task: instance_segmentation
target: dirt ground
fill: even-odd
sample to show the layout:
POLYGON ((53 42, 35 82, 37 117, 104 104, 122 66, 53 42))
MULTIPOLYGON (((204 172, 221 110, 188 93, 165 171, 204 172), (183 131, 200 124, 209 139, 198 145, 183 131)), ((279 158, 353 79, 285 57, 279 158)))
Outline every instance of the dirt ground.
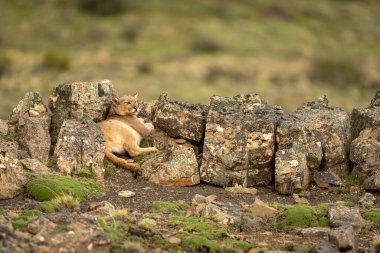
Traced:
MULTIPOLYGON (((149 207, 152 201, 184 202, 191 205, 191 200, 195 194, 200 194, 205 196, 216 195, 218 201, 225 203, 229 202, 236 204, 252 204, 256 197, 268 203, 294 204, 293 196, 284 195, 280 195, 275 192, 273 185, 265 187, 257 187, 258 191, 257 195, 243 194, 233 194, 229 193, 222 188, 203 183, 192 187, 177 187, 158 185, 144 179, 133 177, 135 176, 128 171, 117 169, 112 176, 106 178, 105 183, 108 189, 107 193, 104 197, 89 200, 89 202, 100 201, 105 200, 110 202, 117 208, 126 208, 131 212, 136 211, 143 213, 149 212, 149 207), (118 191, 128 190, 136 192, 136 196, 129 198, 122 198, 118 197, 118 191)), ((235 239, 239 239, 243 240, 248 238, 257 240, 261 246, 266 247, 269 245, 275 249, 286 249, 286 245, 306 244, 311 245, 324 241, 324 238, 312 237, 305 238, 297 231, 290 231, 288 232, 271 230, 246 234, 247 233, 237 233, 229 236, 235 239)), ((355 203, 363 196, 364 191, 357 186, 351 186, 348 193, 347 188, 343 189, 334 188, 326 189, 321 189, 312 185, 309 191, 304 193, 312 206, 322 203, 331 203, 341 200, 351 201, 355 203)), ((4 200, 0 201, 0 208, 7 211, 12 211, 19 212, 20 210, 33 208, 35 201, 31 200, 24 194, 10 200, 4 200)), ((368 248, 376 235, 376 231, 371 231, 363 234, 359 234, 359 247, 368 248)), ((380 193, 374 193, 377 199, 380 200, 380 193)), ((378 208, 380 205, 376 204, 378 208)))

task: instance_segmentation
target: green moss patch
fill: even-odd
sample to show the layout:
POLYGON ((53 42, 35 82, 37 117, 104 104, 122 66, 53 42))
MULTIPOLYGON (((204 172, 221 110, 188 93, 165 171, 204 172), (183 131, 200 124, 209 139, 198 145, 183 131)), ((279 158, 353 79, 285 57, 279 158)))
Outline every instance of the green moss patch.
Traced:
POLYGON ((36 217, 44 215, 43 214, 41 211, 33 209, 23 212, 17 219, 12 220, 12 222, 11 222, 14 228, 14 229, 18 229, 27 227, 29 221, 36 217))
POLYGON ((370 221, 374 222, 375 226, 378 228, 380 228, 380 210, 379 208, 377 209, 372 209, 363 213, 363 218, 370 221))
POLYGON ((111 176, 114 172, 116 168, 116 166, 107 159, 104 159, 103 162, 103 166, 105 170, 105 177, 107 177, 111 176))
POLYGON ((219 248, 219 243, 215 241, 210 240, 203 236, 194 235, 190 235, 183 238, 182 239, 182 245, 190 249, 194 252, 207 252, 214 253, 218 252, 219 248))
POLYGON ((353 175, 350 175, 346 177, 346 181, 348 185, 362 185, 364 181, 358 177, 353 175))
POLYGON ((287 206, 281 211, 282 214, 278 223, 274 225, 281 229, 288 229, 300 227, 307 227, 324 226, 328 226, 327 213, 327 209, 323 206, 313 207, 303 204, 295 204, 297 205, 287 206))
POLYGON ((223 243, 223 248, 227 249, 231 249, 232 252, 247 252, 252 246, 250 242, 246 241, 228 240, 224 240, 223 243))
POLYGON ((42 201, 44 202, 40 202, 40 205, 44 212, 45 211, 47 213, 54 213, 55 211, 55 209, 53 203, 50 201, 42 201))
POLYGON ((58 196, 66 195, 70 195, 77 198, 82 201, 90 197, 97 197, 103 195, 104 190, 95 180, 91 179, 82 179, 78 180, 68 177, 64 176, 52 175, 33 175, 29 181, 26 186, 28 194, 34 198, 39 201, 49 201, 58 196))
POLYGON ((169 213, 179 211, 181 210, 181 207, 178 205, 174 203, 161 201, 155 201, 151 203, 150 208, 153 212, 162 213, 169 213))

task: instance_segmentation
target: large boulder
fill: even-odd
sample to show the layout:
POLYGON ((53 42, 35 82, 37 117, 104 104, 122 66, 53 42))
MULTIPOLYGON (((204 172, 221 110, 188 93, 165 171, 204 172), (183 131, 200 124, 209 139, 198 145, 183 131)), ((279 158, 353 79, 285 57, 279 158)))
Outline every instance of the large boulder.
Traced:
POLYGON ((10 199, 16 196, 23 191, 22 189, 26 181, 26 172, 23 168, 21 162, 17 158, 18 146, 17 142, 7 141, 0 139, 0 199, 10 199))
POLYGON ((51 119, 51 115, 47 107, 45 106, 39 93, 33 92, 28 92, 14 109, 10 117, 9 121, 12 126, 11 130, 18 141, 20 145, 20 148, 28 152, 31 158, 37 159, 46 164, 48 160, 51 142, 49 131, 51 119))
POLYGON ((58 138, 54 154, 57 162, 57 166, 61 173, 65 175, 72 175, 81 174, 94 175, 99 181, 103 180, 105 171, 103 167, 103 161, 105 153, 105 142, 103 134, 99 126, 88 117, 81 119, 73 119, 65 120, 61 128, 58 138))
POLYGON ((174 138, 180 138, 188 140, 197 142, 201 142, 203 138, 205 129, 206 117, 208 106, 204 105, 193 105, 171 100, 170 101, 168 97, 165 93, 160 96, 158 100, 153 107, 154 112, 153 115, 153 122, 154 126, 163 130, 170 136, 174 138))
POLYGON ((155 154, 150 158, 143 162, 141 167, 143 175, 149 178, 150 181, 160 184, 178 186, 188 186, 195 185, 200 183, 199 166, 196 154, 196 148, 188 143, 184 144, 177 144, 173 141, 172 140, 162 152, 155 154))
POLYGON ((351 147, 350 158, 353 164, 353 169, 352 174, 363 180, 364 180, 364 188, 370 190, 380 190, 380 127, 370 129, 366 129, 361 132, 358 138, 357 138, 351 143, 351 147))
POLYGON ((380 89, 375 95, 370 104, 370 106, 364 109, 353 109, 352 113, 351 114, 351 127, 352 139, 353 139, 357 138, 362 130, 367 129, 378 127, 380 127, 380 89))
POLYGON ((212 97, 208 114, 206 128, 201 169, 201 179, 206 182, 217 185, 224 186, 232 186, 236 184, 247 186, 262 185, 266 185, 271 182, 274 164, 275 142, 275 131, 279 119, 283 112, 280 107, 273 107, 269 105, 257 95, 249 95, 238 95, 233 98, 214 96, 212 97))
POLYGON ((371 222, 366 220, 362 218, 359 208, 355 207, 351 208, 343 205, 333 205, 329 207, 328 212, 328 218, 330 227, 352 226, 357 231, 369 229, 371 226, 371 222))
POLYGON ((278 147, 276 155, 275 182, 275 186, 278 192, 282 194, 289 194, 299 190, 306 189, 310 183, 310 179, 316 170, 331 171, 343 179, 348 173, 348 158, 350 139, 350 127, 349 114, 338 108, 328 106, 327 98, 324 96, 317 100, 306 104, 297 109, 295 112, 283 118, 276 132, 278 147))
POLYGON ((49 105, 52 115, 51 132, 52 142, 56 143, 61 126, 66 119, 74 118, 79 119, 87 116, 97 122, 106 118, 110 109, 112 101, 112 95, 114 94, 114 90, 111 81, 107 80, 103 80, 97 83, 83 82, 77 82, 69 84, 62 84, 56 87, 53 94, 50 98, 49 105))

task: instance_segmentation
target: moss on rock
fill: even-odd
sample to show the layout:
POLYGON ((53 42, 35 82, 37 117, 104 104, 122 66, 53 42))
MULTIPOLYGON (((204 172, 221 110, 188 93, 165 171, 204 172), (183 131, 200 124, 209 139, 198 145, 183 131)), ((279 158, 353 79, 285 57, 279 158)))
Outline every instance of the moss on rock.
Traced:
POLYGON ((58 196, 66 195, 70 195, 77 198, 81 201, 84 201, 86 198, 99 196, 103 195, 104 190, 101 186, 97 184, 95 180, 91 179, 83 179, 77 180, 69 177, 56 175, 33 175, 26 185, 28 194, 34 198, 39 201, 49 201, 58 196))
POLYGON ((181 207, 178 205, 174 203, 161 201, 155 201, 151 203, 150 208, 153 212, 162 213, 168 213, 175 212, 181 210, 181 207))
POLYGON ((376 208, 372 209, 371 209, 363 213, 363 218, 367 219, 365 220, 369 220, 373 222, 377 228, 380 228, 380 210, 379 208, 375 209, 376 208))
POLYGON ((11 222, 14 228, 15 229, 19 229, 27 227, 29 221, 36 217, 44 215, 43 214, 41 211, 33 209, 30 210, 25 211, 16 219, 12 220, 12 222, 11 222))
POLYGON ((323 206, 313 207, 303 204, 295 204, 297 205, 287 206, 281 215, 279 223, 277 224, 279 228, 284 229, 289 229, 299 227, 307 227, 324 226, 328 226, 328 222, 325 210, 323 206))

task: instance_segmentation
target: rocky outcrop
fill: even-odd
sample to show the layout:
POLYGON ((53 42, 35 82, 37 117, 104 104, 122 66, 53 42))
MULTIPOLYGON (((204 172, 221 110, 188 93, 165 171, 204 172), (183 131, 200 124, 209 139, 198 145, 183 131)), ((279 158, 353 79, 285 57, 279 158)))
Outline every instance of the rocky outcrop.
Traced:
POLYGON ((373 128, 380 127, 380 89, 375 95, 375 96, 372 100, 370 106, 364 109, 353 109, 352 113, 351 114, 351 127, 352 139, 353 139, 357 138, 360 134, 361 131, 365 129, 369 129, 373 128))
POLYGON ((278 150, 276 154, 275 179, 275 186, 277 191, 282 194, 288 194, 300 190, 305 189, 309 186, 311 176, 316 171, 320 170, 332 172, 343 178, 348 174, 348 162, 349 144, 351 139, 350 134, 350 127, 349 114, 338 108, 334 107, 329 107, 326 97, 322 97, 317 100, 306 104, 297 109, 297 111, 283 118, 276 132, 276 136, 278 144, 278 150))
POLYGON ((105 153, 105 142, 103 134, 99 126, 88 117, 81 119, 74 119, 66 120, 62 125, 58 138, 54 154, 57 162, 57 166, 61 173, 65 175, 85 174, 90 175, 94 175, 99 181, 103 180, 105 172, 103 166, 103 161, 105 153))
POLYGON ((111 237, 105 232, 101 228, 95 216, 88 215, 84 215, 74 218, 69 214, 56 213, 50 215, 38 217, 32 220, 28 225, 26 231, 22 232, 15 230, 12 226, 11 222, 0 215, 0 229, 1 233, 0 248, 0 252, 93 252, 97 253, 106 252, 110 252, 111 244, 111 237), (68 217, 58 217, 66 215, 68 217))
POLYGON ((342 205, 334 205, 329 207, 328 212, 328 216, 330 227, 352 226, 354 229, 358 231, 368 229, 371 227, 371 222, 368 221, 362 218, 359 208, 352 208, 342 205))
POLYGON ((49 130, 51 118, 51 115, 48 109, 44 104, 40 95, 35 92, 28 92, 14 109, 10 117, 9 122, 15 127, 10 130, 14 132, 13 135, 18 137, 20 148, 28 152, 31 157, 37 159, 46 164, 48 160, 51 142, 50 137, 49 130))
POLYGON ((74 118, 79 119, 87 116, 96 122, 105 119, 109 112, 114 91, 111 81, 107 80, 103 80, 97 83, 79 82, 68 84, 62 84, 56 87, 52 96, 50 97, 49 106, 53 114, 52 118, 51 131, 52 142, 56 143, 61 126, 65 120, 74 118))
POLYGON ((237 184, 246 186, 263 185, 267 185, 271 180, 274 163, 275 141, 275 131, 279 118, 282 113, 281 108, 269 106, 266 101, 260 99, 259 95, 239 95, 232 98, 215 96, 211 98, 210 108, 207 116, 207 120, 203 152, 201 171, 201 179, 206 182, 222 186, 231 186, 237 184))
POLYGON ((203 138, 206 120, 206 116, 208 107, 204 105, 193 105, 171 100, 168 97, 165 93, 160 96, 158 100, 153 107, 153 122, 154 126, 163 130, 170 136, 174 138, 180 138, 185 139, 190 141, 201 142, 203 138))
POLYGON ((195 147, 189 144, 177 144, 173 141, 170 141, 170 144, 160 154, 153 154, 153 156, 142 163, 141 170, 142 168, 142 174, 149 178, 149 180, 163 185, 186 186, 196 185, 200 183, 199 166, 197 159, 195 147))
POLYGON ((371 129, 365 129, 360 133, 359 137, 352 142, 351 147, 350 158, 353 164, 353 169, 352 174, 356 176, 364 181, 364 188, 370 190, 380 190, 380 131, 380 127, 376 127, 371 129))
POLYGON ((18 146, 17 142, 7 141, 0 139, 0 199, 9 199, 14 197, 21 193, 23 185, 25 184, 26 178, 26 172, 17 157, 18 146))

